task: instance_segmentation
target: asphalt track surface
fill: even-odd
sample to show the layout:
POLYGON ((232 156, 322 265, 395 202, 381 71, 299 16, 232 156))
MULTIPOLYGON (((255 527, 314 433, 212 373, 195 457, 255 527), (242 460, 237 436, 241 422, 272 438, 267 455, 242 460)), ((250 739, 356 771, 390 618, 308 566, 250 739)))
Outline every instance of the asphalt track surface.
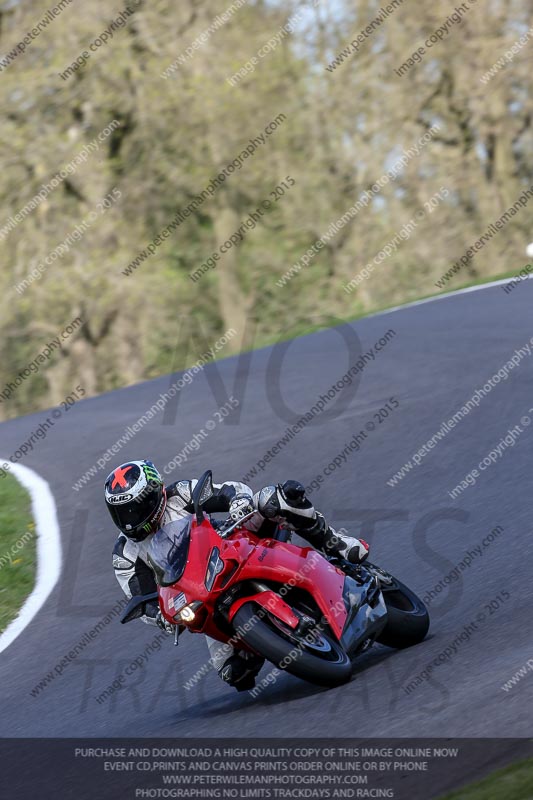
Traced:
MULTIPOLYGON (((216 480, 240 479, 281 436, 289 423, 265 387, 280 385, 284 400, 300 416, 347 371, 356 356, 354 331, 366 352, 390 328, 396 335, 364 370, 356 390, 345 390, 274 458, 253 482, 254 487, 292 477, 309 483, 368 421, 376 421, 375 429, 312 497, 331 522, 360 533, 363 521, 375 563, 383 565, 423 596, 498 525, 505 530, 431 606, 432 627, 425 643, 404 652, 376 646, 357 663, 351 684, 327 692, 285 674, 255 699, 226 687, 212 670, 190 691, 183 684, 206 662, 207 650, 203 637, 185 634, 175 650, 170 639, 105 703, 94 700, 153 641, 156 630, 135 621, 125 627, 113 621, 34 698, 30 692, 121 597, 112 569, 111 554, 115 534, 101 499, 105 469, 78 493, 71 485, 169 387, 169 376, 77 403, 23 461, 49 482, 58 506, 64 559, 61 581, 38 616, 0 657, 0 735, 4 737, 138 736, 145 737, 201 736, 530 737, 532 733, 533 674, 527 675, 508 693, 499 688, 532 656, 532 498, 531 491, 533 428, 525 428, 514 446, 454 501, 447 494, 533 407, 533 356, 527 357, 394 489, 386 484, 391 475, 532 336, 533 281, 524 281, 508 296, 497 286, 371 317, 346 326, 351 349, 336 329, 323 331, 292 341, 279 371, 281 348, 256 350, 250 356, 248 377, 238 356, 207 367, 181 392, 178 407, 158 416, 121 450, 115 461, 149 457, 162 467, 210 420, 225 398, 215 398, 206 378, 217 373, 230 388, 237 372, 246 379, 235 395, 241 402, 238 424, 218 423, 174 477, 193 477, 210 467, 216 480), (486 620, 431 677, 409 694, 403 688, 449 645, 480 612, 486 620), (373 416, 393 395, 401 405, 380 424, 373 416), (484 607, 504 590, 511 596, 492 613, 484 607)), ((14 452, 48 414, 42 412, 0 425, 0 451, 4 457, 14 452)))

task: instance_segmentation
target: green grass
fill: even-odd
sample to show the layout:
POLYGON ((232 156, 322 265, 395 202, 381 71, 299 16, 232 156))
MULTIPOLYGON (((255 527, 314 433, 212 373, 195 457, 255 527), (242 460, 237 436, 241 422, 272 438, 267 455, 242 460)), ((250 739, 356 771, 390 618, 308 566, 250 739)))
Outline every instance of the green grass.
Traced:
POLYGON ((33 589, 35 579, 36 563, 35 528, 31 512, 31 502, 28 493, 12 476, 8 475, 0 480, 0 633, 4 630, 17 614, 25 599, 33 589))
POLYGON ((447 795, 439 800, 531 800, 533 796, 533 759, 528 759, 498 771, 481 781, 447 795))

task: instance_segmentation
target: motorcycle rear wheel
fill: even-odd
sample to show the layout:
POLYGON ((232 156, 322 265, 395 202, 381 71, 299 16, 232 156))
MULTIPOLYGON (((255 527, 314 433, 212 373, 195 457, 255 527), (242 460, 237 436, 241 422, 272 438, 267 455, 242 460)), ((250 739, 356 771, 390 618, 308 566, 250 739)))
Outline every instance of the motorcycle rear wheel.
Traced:
POLYGON ((391 582, 381 587, 387 610, 387 622, 377 641, 382 644, 395 649, 401 649, 413 646, 423 641, 429 629, 430 621, 428 611, 421 599, 405 585, 388 573, 383 573, 392 579, 391 582))

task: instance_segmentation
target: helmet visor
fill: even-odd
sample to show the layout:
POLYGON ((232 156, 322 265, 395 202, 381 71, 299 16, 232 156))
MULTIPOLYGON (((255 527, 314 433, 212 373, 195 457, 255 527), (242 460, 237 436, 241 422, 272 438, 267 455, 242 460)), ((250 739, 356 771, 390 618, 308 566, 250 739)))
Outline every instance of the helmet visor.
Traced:
POLYGON ((139 528, 149 520, 152 515, 152 510, 147 514, 146 507, 133 503, 119 505, 109 505, 110 514, 116 526, 125 532, 139 528))

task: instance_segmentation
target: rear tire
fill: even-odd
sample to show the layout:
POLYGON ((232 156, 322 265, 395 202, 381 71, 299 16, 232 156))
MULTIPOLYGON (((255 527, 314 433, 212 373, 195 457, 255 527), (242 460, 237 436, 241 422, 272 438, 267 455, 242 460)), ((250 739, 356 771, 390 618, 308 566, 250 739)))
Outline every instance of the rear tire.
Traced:
POLYGON ((428 612, 424 604, 411 589, 393 577, 390 586, 382 586, 382 591, 388 613, 387 622, 377 641, 382 644, 392 648, 401 649, 415 645, 423 641, 428 631, 430 622, 428 612))
POLYGON ((306 644, 303 637, 299 637, 303 645, 296 658, 290 655, 298 645, 293 634, 292 641, 289 637, 290 631, 284 634, 282 628, 275 624, 274 620, 270 621, 268 612, 262 619, 257 616, 258 606, 250 601, 241 607, 233 619, 233 624, 241 639, 255 651, 277 666, 293 675, 316 685, 331 687, 341 685, 350 679, 352 671, 352 663, 343 648, 330 634, 323 632, 319 633, 323 655, 314 654, 306 644))

